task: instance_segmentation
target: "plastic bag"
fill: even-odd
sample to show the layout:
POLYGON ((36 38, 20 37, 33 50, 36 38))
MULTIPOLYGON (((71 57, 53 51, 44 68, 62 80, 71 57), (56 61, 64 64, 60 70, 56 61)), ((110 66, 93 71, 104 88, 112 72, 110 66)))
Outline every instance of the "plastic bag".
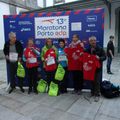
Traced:
POLYGON ((64 77, 65 73, 65 71, 63 67, 61 67, 63 66, 59 64, 57 70, 55 74, 55 80, 62 81, 64 77))
POLYGON ((58 94, 58 89, 59 91, 58 84, 56 84, 53 82, 51 82, 50 85, 48 94, 50 95, 48 96, 57 96, 58 94))
POLYGON ((48 83, 44 80, 42 79, 38 82, 37 91, 41 93, 42 93, 46 92, 47 84, 48 83))
POLYGON ((18 62, 17 75, 19 77, 24 78, 25 76, 25 70, 23 66, 20 62, 18 62))

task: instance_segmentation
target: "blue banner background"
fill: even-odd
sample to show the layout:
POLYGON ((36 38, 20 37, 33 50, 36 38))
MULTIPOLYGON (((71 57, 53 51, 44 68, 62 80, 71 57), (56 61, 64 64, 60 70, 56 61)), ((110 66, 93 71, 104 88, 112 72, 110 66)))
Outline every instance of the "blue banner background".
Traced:
MULTIPOLYGON (((69 38, 66 38, 67 44, 68 45, 71 41, 72 36, 73 34, 77 34, 80 36, 80 40, 84 41, 86 43, 84 47, 88 47, 88 38, 93 35, 97 37, 97 42, 102 48, 103 46, 104 27, 104 9, 98 8, 96 9, 91 9, 72 11, 57 12, 41 13, 35 13, 16 15, 4 15, 4 23, 5 37, 5 41, 7 41, 9 40, 8 35, 10 31, 16 32, 17 38, 17 40, 22 41, 20 42, 24 45, 22 46, 25 47, 28 39, 29 38, 31 37, 34 38, 36 46, 40 48, 40 50, 43 46, 45 42, 45 39, 35 39, 35 33, 34 18, 36 17, 40 17, 63 16, 69 16, 69 38), (80 31, 71 31, 71 23, 73 23, 74 22, 81 22, 82 24, 82 30, 80 31), (86 31, 87 29, 87 33, 86 31)), ((68 87, 73 87, 72 77, 69 77, 72 75, 69 75, 68 87)), ((58 41, 57 39, 53 39, 53 44, 54 42, 55 46, 58 46, 58 41)), ((24 84, 25 86, 29 84, 28 83, 27 79, 25 79, 24 84)), ((39 71, 42 71, 42 64, 41 66, 40 64, 39 71)), ((9 72, 7 69, 8 77, 8 83, 9 81, 9 72)), ((42 76, 44 77, 44 73, 42 72, 42 76)), ((86 83, 85 86, 86 88, 86 83)), ((9 67, 8 65, 7 67, 9 67)))

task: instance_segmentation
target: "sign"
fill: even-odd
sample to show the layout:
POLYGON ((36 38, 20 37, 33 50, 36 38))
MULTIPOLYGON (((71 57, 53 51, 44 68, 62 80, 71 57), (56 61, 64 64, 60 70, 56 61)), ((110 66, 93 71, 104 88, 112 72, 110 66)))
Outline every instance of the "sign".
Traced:
POLYGON ((35 20, 35 37, 36 39, 45 38, 69 38, 69 16, 62 16, 58 17, 40 17, 42 18, 36 17, 35 20))
MULTIPOLYGON (((67 47, 68 46, 72 39, 72 37, 74 34, 78 34, 80 38, 80 40, 84 42, 85 44, 86 49, 88 46, 89 37, 94 36, 97 38, 97 44, 99 44, 102 48, 103 46, 104 26, 104 9, 100 8, 96 8, 98 9, 89 9, 72 11, 54 12, 32 13, 28 14, 12 15, 4 15, 4 23, 5 37, 5 41, 7 41, 9 40, 8 36, 9 32, 11 32, 12 31, 16 33, 17 40, 19 40, 22 44, 24 48, 26 47, 28 38, 32 37, 34 40, 35 45, 40 48, 40 51, 44 45, 45 45, 45 39, 47 38, 51 38, 53 42, 53 43, 57 48, 58 44, 58 39, 60 38, 64 38, 66 42, 67 47)), ((44 79, 45 79, 42 64, 42 62, 39 63, 41 63, 40 66, 39 71, 43 78, 44 79)), ((68 78, 69 87, 73 87, 73 83, 71 74, 69 74, 69 80, 68 78)), ((28 85, 28 81, 27 77, 23 85, 28 85)), ((8 75, 8 82, 9 80, 9 70, 7 71, 8 75)))

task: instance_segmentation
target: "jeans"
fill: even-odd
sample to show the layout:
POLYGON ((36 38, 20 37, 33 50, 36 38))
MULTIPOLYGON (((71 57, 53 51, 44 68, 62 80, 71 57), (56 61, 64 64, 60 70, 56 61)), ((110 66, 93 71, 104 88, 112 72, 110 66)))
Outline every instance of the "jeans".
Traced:
POLYGON ((107 72, 111 72, 111 69, 112 57, 107 57, 107 72))

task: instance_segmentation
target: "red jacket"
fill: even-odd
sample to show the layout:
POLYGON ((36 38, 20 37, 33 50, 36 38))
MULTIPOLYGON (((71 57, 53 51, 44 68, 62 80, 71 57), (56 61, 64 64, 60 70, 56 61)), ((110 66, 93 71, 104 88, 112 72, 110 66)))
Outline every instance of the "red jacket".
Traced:
POLYGON ((56 60, 57 56, 54 49, 50 48, 52 49, 47 50, 47 51, 44 56, 45 62, 45 70, 48 71, 52 71, 56 70, 57 66, 56 60))
POLYGON ((84 80, 92 80, 92 82, 95 78, 96 69, 99 68, 101 67, 99 66, 101 66, 99 61, 96 57, 95 55, 92 55, 88 53, 84 53, 80 59, 79 59, 83 64, 83 74, 84 80))
POLYGON ((82 55, 84 50, 83 49, 80 45, 79 43, 78 45, 77 45, 74 47, 70 47, 65 49, 66 55, 67 53, 68 63, 68 70, 82 70, 82 62, 79 61, 80 56, 82 55))
POLYGON ((34 53, 32 49, 34 49, 38 50, 38 48, 34 47, 29 48, 28 46, 24 51, 24 55, 26 59, 26 67, 29 68, 37 67, 38 65, 37 55, 34 53))

